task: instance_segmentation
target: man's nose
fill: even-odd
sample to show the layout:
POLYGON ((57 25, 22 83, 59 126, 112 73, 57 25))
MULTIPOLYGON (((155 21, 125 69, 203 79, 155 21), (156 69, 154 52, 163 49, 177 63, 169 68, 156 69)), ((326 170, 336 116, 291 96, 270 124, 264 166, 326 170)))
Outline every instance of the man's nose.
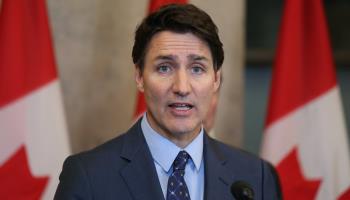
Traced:
POLYGON ((177 95, 182 97, 187 96, 190 92, 191 88, 190 83, 190 78, 187 76, 189 76, 186 72, 186 70, 178 70, 174 78, 173 88, 173 92, 177 95))

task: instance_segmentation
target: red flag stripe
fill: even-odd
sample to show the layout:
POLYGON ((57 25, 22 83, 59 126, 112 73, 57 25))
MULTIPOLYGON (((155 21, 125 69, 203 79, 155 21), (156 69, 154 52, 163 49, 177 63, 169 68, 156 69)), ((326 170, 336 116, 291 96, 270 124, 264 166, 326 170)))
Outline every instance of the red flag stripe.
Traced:
POLYGON ((185 4, 189 1, 185 0, 151 0, 149 6, 149 13, 151 13, 155 11, 161 7, 161 6, 173 3, 184 4, 185 4))
POLYGON ((325 17, 323 13, 323 8, 320 0, 286 0, 282 26, 280 32, 280 36, 278 44, 276 61, 273 75, 268 114, 266 124, 268 126, 277 120, 296 109, 319 96, 336 85, 335 73, 333 69, 333 63, 330 44, 325 21, 325 17))
POLYGON ((51 45, 51 41, 45 2, 44 0, 34 0, 39 2, 34 4, 33 1, 21 0, 3 0, 0 15, 0 108, 9 103, 25 95, 43 85, 53 80, 57 77, 54 60, 53 49, 51 45))
POLYGON ((138 92, 137 95, 137 100, 136 109, 134 114, 134 118, 136 119, 142 115, 146 110, 146 103, 144 97, 144 93, 140 92, 138 92))

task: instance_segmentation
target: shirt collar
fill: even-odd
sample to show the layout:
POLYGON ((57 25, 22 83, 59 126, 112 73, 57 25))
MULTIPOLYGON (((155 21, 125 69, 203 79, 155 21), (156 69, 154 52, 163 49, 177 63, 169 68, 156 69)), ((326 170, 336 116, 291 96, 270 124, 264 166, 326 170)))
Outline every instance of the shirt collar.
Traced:
POLYGON ((197 171, 201 168, 200 167, 203 155, 203 138, 204 132, 202 127, 200 132, 194 140, 188 145, 183 149, 182 149, 166 138, 152 129, 147 119, 147 115, 146 112, 143 116, 141 123, 141 127, 147 143, 151 152, 153 158, 155 162, 156 162, 162 167, 164 171, 169 172, 173 162, 180 151, 184 150, 190 155, 193 162, 195 166, 197 171))

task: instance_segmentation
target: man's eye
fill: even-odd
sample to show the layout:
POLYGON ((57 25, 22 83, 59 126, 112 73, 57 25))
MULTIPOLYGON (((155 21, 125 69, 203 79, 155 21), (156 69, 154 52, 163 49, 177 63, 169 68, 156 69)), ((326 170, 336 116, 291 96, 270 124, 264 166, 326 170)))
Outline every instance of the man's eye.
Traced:
POLYGON ((159 66, 157 70, 159 71, 157 72, 163 73, 167 73, 171 71, 171 70, 170 66, 164 65, 160 65, 162 66, 159 66))
POLYGON ((191 68, 191 72, 195 74, 202 74, 204 71, 205 70, 201 67, 199 66, 195 66, 191 68))

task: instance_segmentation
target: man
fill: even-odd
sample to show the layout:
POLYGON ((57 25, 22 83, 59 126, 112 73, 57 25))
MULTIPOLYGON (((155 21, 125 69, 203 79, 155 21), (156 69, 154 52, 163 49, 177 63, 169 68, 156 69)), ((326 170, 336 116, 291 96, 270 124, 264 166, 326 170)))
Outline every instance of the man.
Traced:
POLYGON ((277 199, 277 183, 272 168, 265 162, 244 152, 229 147, 208 137, 202 124, 206 116, 213 98, 221 83, 221 66, 224 58, 222 44, 218 36, 217 29, 209 16, 203 11, 192 5, 169 5, 145 18, 136 30, 135 41, 132 54, 136 69, 135 78, 138 89, 144 93, 147 106, 147 111, 142 118, 124 134, 90 151, 71 156, 65 161, 56 194, 54 199, 110 199, 169 200, 173 199, 214 200, 234 199, 230 191, 231 184, 242 181, 255 192, 255 199, 277 199))

